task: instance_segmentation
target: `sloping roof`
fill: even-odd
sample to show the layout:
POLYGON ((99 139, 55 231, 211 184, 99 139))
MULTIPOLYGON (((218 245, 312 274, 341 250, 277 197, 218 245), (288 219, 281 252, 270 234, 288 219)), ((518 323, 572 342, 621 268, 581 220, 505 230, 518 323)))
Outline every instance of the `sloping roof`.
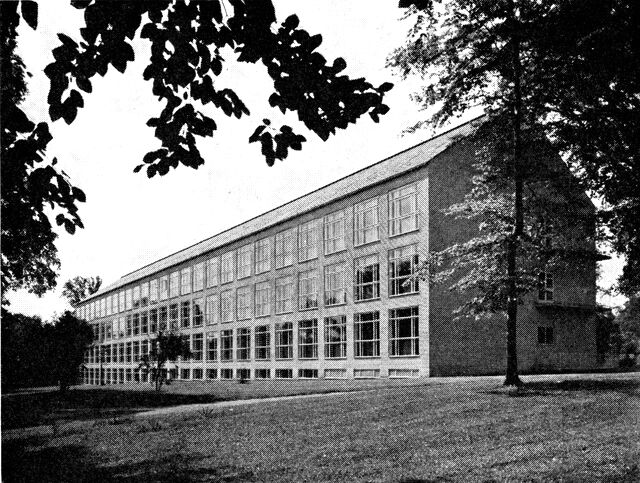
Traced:
POLYGON ((251 219, 177 252, 127 274, 112 284, 103 288, 84 301, 94 299, 125 285, 191 259, 278 224, 362 190, 423 166, 458 140, 471 134, 481 122, 482 115, 376 163, 251 219))

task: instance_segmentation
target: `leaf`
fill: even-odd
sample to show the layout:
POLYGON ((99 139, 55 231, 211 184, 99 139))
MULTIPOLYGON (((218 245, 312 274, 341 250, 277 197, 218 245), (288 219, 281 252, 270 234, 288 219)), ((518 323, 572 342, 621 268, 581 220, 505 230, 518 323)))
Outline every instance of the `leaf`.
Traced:
POLYGON ((76 84, 79 88, 88 93, 92 93, 92 85, 89 79, 82 77, 77 77, 76 80, 76 84))
POLYGON ((335 59, 333 64, 333 68, 335 72, 339 72, 343 71, 346 67, 347 66, 346 62, 343 58, 339 57, 335 59))
POLYGON ((138 173, 144 166, 142 163, 141 165, 137 165, 133 170, 134 173, 138 173))
POLYGON ((65 220, 64 223, 65 228, 68 233, 70 234, 74 234, 76 230, 75 224, 69 220, 65 220))
POLYGON ((387 92, 391 90, 394 86, 395 85, 389 82, 385 82, 378 87, 378 91, 383 92, 387 92))
POLYGON ((65 217, 63 214, 58 214, 56 217, 56 222, 58 226, 63 225, 61 224, 65 223, 66 218, 65 217))
POLYGON ((292 30, 297 28, 299 24, 299 19, 295 14, 290 16, 284 21, 282 25, 284 29, 288 30, 292 30))
POLYGON ((79 202, 86 202, 86 196, 84 192, 80 188, 74 187, 72 189, 73 197, 79 202))
POLYGON ((256 128, 254 132, 249 138, 249 143, 252 143, 257 142, 260 140, 260 136, 265 129, 266 129, 266 125, 261 125, 256 128))
POLYGON ((21 5, 21 10, 22 16, 26 22, 33 30, 37 30, 38 18, 38 6, 37 2, 29 0, 22 0, 21 5))

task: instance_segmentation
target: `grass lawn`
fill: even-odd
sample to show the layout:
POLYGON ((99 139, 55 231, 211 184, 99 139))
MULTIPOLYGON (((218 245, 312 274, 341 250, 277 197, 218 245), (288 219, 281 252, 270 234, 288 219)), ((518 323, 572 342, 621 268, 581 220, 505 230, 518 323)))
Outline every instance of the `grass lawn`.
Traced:
MULTIPOLYGON (((136 416, 141 409, 194 402, 199 403, 222 398, 214 394, 155 394, 106 390, 72 391, 64 402, 47 393, 2 396, 2 481, 352 481, 511 480, 640 481, 640 377, 636 374, 619 375, 531 377, 525 391, 504 390, 497 378, 464 379, 402 387, 378 387, 369 391, 284 401, 168 413, 156 418, 136 416)), ((243 388, 238 397, 248 397, 250 390, 243 388)))

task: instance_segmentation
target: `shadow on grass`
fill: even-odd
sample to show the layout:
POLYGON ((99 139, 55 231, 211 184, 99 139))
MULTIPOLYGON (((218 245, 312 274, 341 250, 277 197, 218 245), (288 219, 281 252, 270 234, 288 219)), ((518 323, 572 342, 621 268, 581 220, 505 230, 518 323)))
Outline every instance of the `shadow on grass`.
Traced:
POLYGON ((564 393, 587 392, 603 393, 610 392, 615 392, 622 393, 631 397, 640 397, 640 379, 623 379, 603 380, 581 379, 570 379, 572 380, 548 381, 537 381, 526 383, 519 388, 502 388, 482 392, 486 394, 506 395, 510 397, 519 397, 544 396, 564 393))
POLYGON ((6 430, 74 420, 75 421, 94 420, 124 416, 144 410, 162 407, 186 404, 211 403, 222 399, 213 395, 201 394, 175 394, 150 391, 104 390, 97 389, 92 391, 80 390, 70 390, 65 395, 56 391, 40 393, 15 394, 2 400, 2 429, 6 430))

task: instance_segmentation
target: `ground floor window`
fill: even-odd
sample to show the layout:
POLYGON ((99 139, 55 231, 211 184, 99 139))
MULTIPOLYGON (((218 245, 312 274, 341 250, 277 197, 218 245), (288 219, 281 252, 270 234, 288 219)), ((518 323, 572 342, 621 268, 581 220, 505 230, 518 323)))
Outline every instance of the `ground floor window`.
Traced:
POLYGON ((256 360, 266 360, 270 359, 270 335, 269 326, 264 325, 262 326, 257 326, 255 329, 255 356, 256 360))
POLYGON ((325 379, 346 379, 347 377, 347 370, 345 369, 325 369, 324 371, 324 375, 325 379))
POLYGON ((301 359, 317 359, 318 355, 318 334, 317 319, 313 319, 309 320, 303 320, 299 322, 298 332, 299 340, 299 352, 298 357, 301 359))
POLYGON ((193 369, 193 379, 203 379, 203 369, 199 368, 195 368, 197 369, 193 369))
POLYGON ((239 368, 241 369, 237 369, 237 378, 241 380, 246 380, 250 379, 250 369, 244 368, 239 368))
POLYGON ((188 368, 183 368, 182 370, 181 368, 180 376, 182 380, 189 380, 191 377, 191 370, 188 368))
POLYGON ((221 379, 223 379, 228 380, 233 379, 233 369, 221 369, 220 372, 221 379))
POLYGON ((354 357, 380 357, 380 340, 379 311, 370 312, 355 314, 354 319, 354 357))
POLYGON ((291 369, 276 369, 275 372, 275 377, 281 379, 289 379, 293 378, 293 370, 291 369))
POLYGON ((418 328, 419 324, 418 307, 394 309, 389 311, 389 352, 390 356, 414 356, 419 354, 419 343, 418 328))
POLYGON ((207 361, 217 361, 218 357, 218 343, 216 333, 212 332, 207 332, 207 361))
POLYGON ((299 369, 298 373, 298 377, 300 378, 309 379, 317 379, 318 377, 318 370, 316 369, 299 369))
POLYGON ((276 356, 277 359, 293 359, 293 326, 291 322, 282 323, 276 324, 275 329, 276 340, 275 344, 276 356))
POLYGON ((207 379, 217 379, 217 369, 215 368, 210 368, 206 370, 207 379))
POLYGON ((237 331, 237 360, 249 360, 251 356, 250 357, 251 328, 238 328, 237 331))
POLYGON ((221 331, 221 336, 220 340, 221 348, 221 361, 229 361, 233 359, 233 331, 230 329, 228 330, 221 331))
POLYGON ((271 373, 270 369, 255 369, 255 379, 269 379, 271 376, 270 372, 271 373))
POLYGON ((346 358, 347 352, 346 316, 337 316, 333 317, 328 317, 324 319, 324 339, 325 343, 324 350, 326 358, 346 358))
POLYGON ((379 378, 380 374, 380 370, 378 369, 354 369, 354 378, 379 378))
POLYGON ((553 327, 545 326, 541 326, 543 327, 538 327, 538 344, 552 344, 554 341, 554 334, 553 327))

